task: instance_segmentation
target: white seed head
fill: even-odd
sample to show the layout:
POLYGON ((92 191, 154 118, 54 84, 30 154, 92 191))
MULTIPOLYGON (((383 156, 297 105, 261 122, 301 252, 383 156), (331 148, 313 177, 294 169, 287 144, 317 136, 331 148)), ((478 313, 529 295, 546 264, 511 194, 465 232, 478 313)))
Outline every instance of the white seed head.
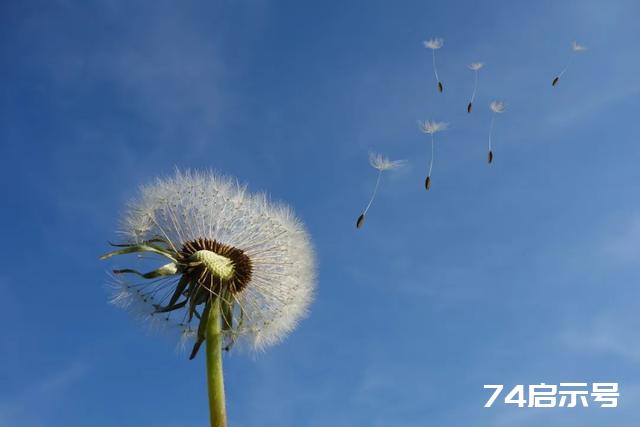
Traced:
POLYGON ((484 63, 480 62, 475 62, 468 65, 468 68, 474 71, 477 71, 484 67, 484 63))
POLYGON ((439 122, 428 120, 423 122, 418 121, 419 128, 425 133, 432 134, 449 129, 448 128, 449 124, 445 122, 439 122))
MULTIPOLYGON (((298 321, 305 316, 312 300, 315 284, 315 260, 313 248, 304 226, 287 206, 271 202, 264 194, 250 194, 234 180, 211 173, 178 172, 173 177, 157 180, 152 184, 142 188, 140 197, 130 204, 123 221, 122 232, 130 244, 138 244, 155 239, 161 239, 178 253, 185 242, 200 239, 214 240, 241 250, 251 261, 250 280, 236 293, 232 295, 237 309, 242 311, 241 319, 225 339, 244 342, 254 349, 261 349, 278 342, 294 329, 298 321)), ((143 310, 151 317, 177 317, 176 322, 183 327, 183 339, 192 337, 191 325, 186 324, 186 309, 157 314, 158 305, 165 304, 175 290, 180 278, 178 274, 138 283, 126 283, 119 274, 112 302, 120 306, 129 307, 140 298, 146 299, 143 310)), ((227 260, 207 251, 199 251, 189 259, 202 265, 222 279, 234 274, 233 267, 227 265, 227 260)))
POLYGON ((426 48, 433 49, 439 49, 443 46, 444 40, 441 38, 433 38, 423 42, 423 43, 426 48))
POLYGON ((369 153, 369 159, 370 165, 374 168, 380 171, 391 170, 399 168, 403 166, 407 162, 404 160, 400 160, 392 161, 388 158, 380 154, 374 153, 369 153))
POLYGON ((575 52, 582 52, 587 50, 588 49, 584 46, 579 44, 575 41, 573 41, 572 44, 572 50, 575 52))
POLYGON ((495 113, 503 113, 506 109, 506 105, 504 102, 500 101, 492 101, 490 104, 490 109, 495 113))

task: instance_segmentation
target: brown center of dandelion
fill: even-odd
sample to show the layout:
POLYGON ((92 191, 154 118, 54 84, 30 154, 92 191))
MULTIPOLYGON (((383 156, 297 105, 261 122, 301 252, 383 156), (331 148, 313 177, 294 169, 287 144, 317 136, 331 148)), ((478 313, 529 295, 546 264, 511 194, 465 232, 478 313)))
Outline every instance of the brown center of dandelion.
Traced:
POLYGON ((220 295, 225 290, 235 293, 242 291, 252 278, 252 261, 242 250, 229 245, 223 244, 215 240, 202 238, 185 242, 179 252, 180 262, 186 266, 184 274, 189 276, 191 280, 201 285, 211 292, 220 295))

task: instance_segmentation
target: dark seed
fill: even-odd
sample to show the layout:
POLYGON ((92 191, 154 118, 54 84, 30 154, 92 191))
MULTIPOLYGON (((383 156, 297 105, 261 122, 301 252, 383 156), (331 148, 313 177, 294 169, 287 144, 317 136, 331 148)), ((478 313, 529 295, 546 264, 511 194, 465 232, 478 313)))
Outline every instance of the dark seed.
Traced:
POLYGON ((430 189, 431 185, 431 180, 430 176, 428 176, 425 181, 425 187, 427 191, 430 189))
POLYGON ((358 217, 356 225, 357 228, 361 228, 363 226, 365 218, 365 216, 366 215, 362 214, 358 217))
POLYGON ((559 79, 559 77, 556 77, 552 82, 552 86, 554 86, 558 83, 559 79))
POLYGON ((443 84, 440 82, 438 82, 438 88, 439 92, 443 92, 443 84))
POLYGON ((493 160, 493 152, 490 150, 488 153, 488 163, 491 164, 493 160))
POLYGON ((472 104, 471 101, 468 105, 467 110, 468 113, 471 113, 472 109, 472 104))

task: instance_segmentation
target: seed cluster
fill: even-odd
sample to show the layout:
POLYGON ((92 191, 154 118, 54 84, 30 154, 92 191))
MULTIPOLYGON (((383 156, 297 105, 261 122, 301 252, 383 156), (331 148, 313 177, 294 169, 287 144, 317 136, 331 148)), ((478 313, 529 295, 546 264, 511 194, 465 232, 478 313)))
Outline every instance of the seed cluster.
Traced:
POLYGON ((188 276, 192 282, 196 282, 211 292, 217 295, 221 295, 222 291, 226 290, 234 294, 241 292, 251 280, 252 274, 252 264, 251 260, 242 250, 229 245, 224 244, 212 239, 199 238, 199 239, 184 242, 178 254, 179 262, 187 266, 185 269, 184 274, 188 276), (206 264, 201 262, 190 262, 194 254, 201 251, 209 251, 214 253, 231 261, 233 268, 233 273, 230 278, 223 278, 216 276, 206 264))

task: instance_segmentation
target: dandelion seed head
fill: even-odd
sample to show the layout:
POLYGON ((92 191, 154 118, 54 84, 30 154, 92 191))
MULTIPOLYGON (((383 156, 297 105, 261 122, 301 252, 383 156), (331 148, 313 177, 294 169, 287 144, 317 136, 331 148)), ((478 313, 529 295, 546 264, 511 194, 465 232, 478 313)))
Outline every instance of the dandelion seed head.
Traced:
POLYGON ((584 46, 577 43, 577 41, 573 41, 572 44, 572 50, 575 52, 582 52, 587 50, 588 49, 584 46))
POLYGON ((475 62, 468 65, 468 68, 474 71, 477 71, 484 67, 484 63, 480 62, 475 62))
MULTIPOLYGON (((226 341, 238 341, 254 349, 262 349, 282 340, 306 314, 313 297, 315 282, 315 258, 310 239, 303 225, 287 206, 270 201, 265 194, 251 194, 235 180, 212 173, 177 172, 172 177, 156 180, 153 184, 142 187, 139 197, 130 203, 122 222, 121 232, 129 245, 153 246, 161 249, 160 258, 168 253, 176 260, 176 274, 166 267, 160 277, 152 279, 128 280, 129 276, 118 274, 112 284, 113 291, 111 302, 123 308, 132 309, 152 323, 172 322, 181 325, 182 332, 197 330, 192 324, 198 322, 206 299, 217 297, 232 307, 233 324, 224 331, 226 341), (186 306, 162 312, 172 295, 176 295, 177 304, 189 297, 186 306), (189 284, 181 295, 176 289, 185 275, 189 284), (195 304, 195 309, 190 311, 190 304, 195 304)), ((193 336, 187 332, 182 341, 193 336)))
POLYGON ((418 125, 422 132, 429 134, 434 134, 441 131, 448 130, 449 124, 445 122, 439 122, 428 120, 423 122, 418 121, 418 125))
POLYGON ((437 50, 435 49, 439 49, 443 46, 444 40, 441 38, 433 38, 423 42, 424 46, 427 48, 437 50))
POLYGON ((506 109, 506 105, 504 102, 500 101, 492 101, 490 104, 490 109, 495 113, 503 113, 506 109))
POLYGON ((402 167, 406 162, 403 160, 398 160, 392 161, 388 158, 380 154, 374 153, 369 153, 369 159, 370 165, 374 168, 380 171, 393 170, 402 167))

